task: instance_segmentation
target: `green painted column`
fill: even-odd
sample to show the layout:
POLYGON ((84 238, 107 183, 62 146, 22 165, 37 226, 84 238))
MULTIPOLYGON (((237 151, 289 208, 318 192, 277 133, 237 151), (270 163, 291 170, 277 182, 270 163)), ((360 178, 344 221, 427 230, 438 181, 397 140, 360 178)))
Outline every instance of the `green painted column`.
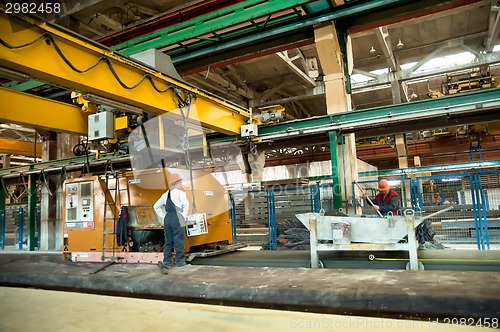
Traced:
POLYGON ((2 187, 4 186, 0 186, 0 210, 5 210, 6 201, 7 193, 5 188, 2 187))
POLYGON ((28 239, 29 251, 34 251, 36 242, 35 239, 36 212, 36 179, 35 175, 30 175, 28 182, 28 239))
MULTIPOLYGON (((314 32, 315 38, 315 42, 324 75, 325 95, 327 110, 327 114, 332 118, 344 113, 352 113, 352 106, 350 90, 345 88, 349 86, 349 74, 352 70, 352 63, 346 60, 352 57, 352 51, 350 39, 344 28, 337 29, 337 22, 331 22, 314 28, 314 32)), ((347 134, 343 136, 343 144, 342 149, 338 148, 337 144, 339 130, 334 133, 329 133, 331 147, 332 165, 336 171, 334 178, 334 206, 337 210, 345 205, 344 212, 348 212, 348 202, 354 199, 355 192, 352 189, 352 182, 357 180, 357 162, 355 138, 354 134, 347 134), (332 146, 332 139, 335 139, 335 144, 332 146), (347 161, 342 164, 342 160, 347 161), (345 201, 344 205, 341 201, 345 201)), ((344 119, 339 122, 344 123, 344 119)))
POLYGON ((332 174, 333 188, 333 201, 334 209, 338 209, 342 207, 342 188, 340 176, 340 172, 337 148, 338 144, 338 136, 336 131, 328 132, 329 136, 330 146, 330 151, 332 174))

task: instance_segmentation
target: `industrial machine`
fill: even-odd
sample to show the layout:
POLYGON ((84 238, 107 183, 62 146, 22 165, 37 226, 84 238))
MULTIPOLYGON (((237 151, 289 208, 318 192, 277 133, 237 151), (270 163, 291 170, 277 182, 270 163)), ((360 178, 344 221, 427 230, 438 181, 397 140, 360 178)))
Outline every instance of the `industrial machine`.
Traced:
POLYGON ((437 98, 445 95, 449 95, 471 91, 496 87, 494 75, 490 74, 489 69, 481 69, 464 73, 452 74, 446 74, 446 81, 442 83, 440 91, 436 90, 430 90, 428 94, 431 98, 437 98))
MULTIPOLYGON (((149 169, 141 171, 133 171, 115 175, 109 174, 97 176, 91 176, 67 180, 64 185, 64 252, 74 261, 108 261, 113 260, 125 262, 155 262, 161 259, 163 248, 163 223, 153 210, 153 204, 167 190, 164 179, 165 172, 180 174, 183 179, 189 179, 188 171, 179 169, 149 169)), ((186 252, 191 252, 222 247, 226 248, 233 243, 232 223, 228 211, 228 201, 227 192, 211 174, 200 171, 193 171, 193 182, 188 180, 183 183, 190 205, 190 221, 186 228, 186 237, 185 246, 186 252), (195 208, 204 213, 193 213, 195 208)))
MULTIPOLYGON (((87 157, 84 168, 85 176, 75 173, 63 184, 64 195, 62 203, 64 228, 63 251, 75 260, 98 260, 159 261, 156 257, 147 257, 152 253, 160 253, 163 240, 162 220, 158 220, 152 209, 154 203, 166 189, 165 176, 174 169, 181 174, 193 208, 191 224, 187 230, 186 250, 191 251, 200 247, 232 243, 232 232, 225 189, 210 174, 190 169, 204 167, 203 161, 209 160, 213 169, 215 163, 207 151, 206 134, 216 132, 236 137, 240 136, 245 144, 254 139, 254 133, 241 128, 256 129, 256 121, 249 110, 189 84, 157 65, 165 61, 163 53, 153 50, 151 61, 133 59, 73 34, 39 18, 20 14, 9 14, 0 6, 0 33, 3 44, 0 50, 0 67, 7 69, 10 74, 28 80, 33 78, 74 92, 71 96, 73 104, 59 102, 10 89, 0 88, 0 95, 6 106, 2 112, 2 120, 48 131, 72 133, 82 137, 81 143, 74 147, 75 154, 87 157), (103 154, 109 160, 123 154, 127 160, 118 166, 103 169, 91 164, 93 159, 98 165, 103 154), (31 106, 20 112, 18 107, 20 103, 31 106), (32 61, 34 55, 39 61, 32 61)), ((271 121, 281 117, 269 110, 261 121, 271 121)), ((71 165, 65 165, 63 170, 68 171, 71 165)))
POLYGON ((383 217, 360 217, 326 216, 323 211, 319 213, 311 213, 297 214, 296 216, 306 228, 310 230, 311 262, 311 267, 319 267, 317 251, 323 251, 342 250, 346 251, 359 250, 390 251, 409 251, 409 261, 407 268, 411 270, 419 270, 425 268, 418 260, 417 250, 418 244, 414 230, 427 219, 445 212, 453 208, 449 207, 424 217, 416 217, 413 210, 406 210, 403 216, 394 215, 383 217))

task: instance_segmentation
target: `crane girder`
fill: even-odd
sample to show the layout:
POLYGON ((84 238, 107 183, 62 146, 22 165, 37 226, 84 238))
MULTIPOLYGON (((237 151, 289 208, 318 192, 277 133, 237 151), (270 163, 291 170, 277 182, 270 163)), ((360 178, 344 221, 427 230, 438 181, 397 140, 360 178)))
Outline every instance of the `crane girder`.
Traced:
POLYGON ((248 122, 250 115, 247 109, 197 88, 191 85, 163 74, 145 65, 111 50, 103 46, 42 21, 38 22, 30 17, 8 14, 0 9, 0 67, 26 74, 35 79, 74 90, 93 94, 139 108, 147 112, 160 115, 166 112, 174 112, 185 106, 185 100, 191 100, 190 113, 193 120, 199 121, 202 126, 218 132, 230 135, 240 134, 240 127, 248 122))
POLYGON ((5 88, 0 88, 0 100, 2 100, 2 106, 0 114, 0 122, 22 125, 26 127, 83 135, 87 135, 87 129, 88 125, 87 120, 88 115, 82 111, 79 107, 69 104, 60 102, 5 88))
POLYGON ((12 155, 10 154, 32 157, 34 156, 36 150, 36 157, 41 157, 42 153, 42 143, 36 143, 36 149, 34 145, 35 143, 24 141, 15 140, 0 138, 0 154, 7 154, 12 155))

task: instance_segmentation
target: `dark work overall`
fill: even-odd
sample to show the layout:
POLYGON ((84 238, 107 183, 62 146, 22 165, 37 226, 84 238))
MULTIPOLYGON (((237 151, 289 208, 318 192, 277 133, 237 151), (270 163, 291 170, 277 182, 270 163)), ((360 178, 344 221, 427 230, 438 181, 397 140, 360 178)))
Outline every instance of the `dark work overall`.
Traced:
POLYGON ((184 256, 184 241, 185 239, 184 230, 179 221, 175 206, 170 197, 170 192, 169 190, 167 201, 165 206, 166 214, 164 220, 164 257, 163 262, 164 266, 168 267, 172 266, 172 249, 175 248, 176 256, 176 266, 180 267, 185 265, 184 256))

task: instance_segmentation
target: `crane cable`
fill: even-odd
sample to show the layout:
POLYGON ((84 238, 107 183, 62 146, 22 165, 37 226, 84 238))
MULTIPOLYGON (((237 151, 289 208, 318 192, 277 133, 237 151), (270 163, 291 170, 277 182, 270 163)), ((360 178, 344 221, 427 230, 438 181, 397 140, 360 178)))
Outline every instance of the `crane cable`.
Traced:
POLYGON ((186 161, 186 166, 188 167, 189 171, 191 190, 193 208, 192 209, 192 214, 196 214, 197 212, 194 190, 194 182, 191 162, 189 148, 190 148, 189 139, 189 130, 187 121, 190 114, 193 95, 186 92, 185 101, 182 97, 179 89, 174 88, 174 92, 178 102, 178 106, 182 117, 184 127, 183 130, 183 135, 182 139, 181 146, 184 152, 186 161), (184 109, 186 109, 188 113, 184 114, 184 109))

